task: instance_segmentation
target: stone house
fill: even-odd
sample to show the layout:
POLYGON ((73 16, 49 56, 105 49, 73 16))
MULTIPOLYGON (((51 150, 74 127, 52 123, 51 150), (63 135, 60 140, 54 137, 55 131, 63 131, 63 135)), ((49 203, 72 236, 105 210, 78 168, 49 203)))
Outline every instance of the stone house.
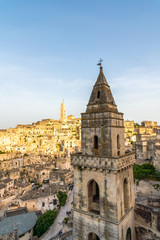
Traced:
POLYGON ((37 181, 39 184, 42 184, 44 180, 49 180, 49 174, 51 170, 47 168, 46 168, 43 166, 39 167, 36 167, 35 169, 35 173, 37 181))
POLYGON ((5 189, 5 185, 4 184, 0 184, 0 198, 3 198, 4 193, 5 189))
POLYGON ((33 186, 32 187, 32 183, 27 182, 24 180, 17 180, 19 181, 15 181, 14 184, 14 189, 17 189, 18 190, 18 194, 20 194, 20 195, 27 192, 31 191, 33 186))
POLYGON ((137 136, 137 140, 135 145, 136 159, 138 161, 143 161, 147 160, 151 162, 156 168, 160 170, 160 130, 157 130, 157 132, 156 136, 146 135, 147 134, 143 135, 138 134, 137 136))
POLYGON ((20 170, 18 168, 14 168, 8 171, 7 172, 9 178, 15 180, 21 179, 20 178, 20 170))
POLYGON ((9 178, 6 179, 2 180, 4 181, 0 181, 0 184, 4 184, 5 186, 5 191, 9 191, 13 190, 14 186, 14 180, 13 180, 9 178))
POLYGON ((42 189, 34 190, 31 192, 27 193, 20 197, 13 200, 12 203, 15 204, 19 205, 21 207, 25 207, 30 211, 40 211, 44 213, 47 210, 52 210, 55 208, 56 210, 59 206, 59 200, 57 196, 57 190, 54 185, 54 187, 50 186, 50 187, 42 189))
POLYGON ((59 182, 60 185, 63 185, 67 187, 71 184, 73 184, 73 171, 68 170, 64 170, 56 169, 50 172, 50 176, 49 178, 51 183, 58 182, 59 182))

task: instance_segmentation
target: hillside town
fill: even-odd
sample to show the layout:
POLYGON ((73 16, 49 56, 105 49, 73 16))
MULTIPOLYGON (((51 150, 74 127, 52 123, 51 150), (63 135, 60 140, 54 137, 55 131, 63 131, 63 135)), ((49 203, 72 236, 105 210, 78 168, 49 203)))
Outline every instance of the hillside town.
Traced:
MULTIPOLYGON (((73 170, 71 163, 71 154, 81 151, 81 118, 76 118, 72 115, 66 117, 66 106, 63 100, 60 110, 60 120, 46 119, 30 125, 17 125, 17 127, 4 130, 0 130, 0 221, 0 227, 9 223, 9 218, 12 217, 12 221, 21 221, 25 223, 30 219, 33 222, 27 231, 20 233, 10 230, 10 239, 15 239, 15 235, 21 239, 38 239, 34 234, 34 229, 38 218, 49 210, 55 210, 59 212, 62 207, 58 195, 60 193, 68 195, 68 199, 72 192, 74 179, 73 170)), ((127 120, 124 123, 124 139, 125 155, 135 151, 136 164, 151 163, 160 171, 160 127, 157 122, 149 121, 144 121, 140 124, 127 120)), ((137 234, 139 234, 140 217, 142 212, 150 214, 148 208, 152 211, 152 205, 156 204, 155 201, 159 204, 159 198, 157 199, 160 190, 158 182, 140 180, 138 186, 135 182, 135 191, 136 203, 135 212, 138 226, 137 230, 137 234), (142 206, 146 204, 145 210, 142 206)), ((49 231, 42 236, 42 239, 46 240, 50 237, 56 237, 60 233, 63 240, 63 236, 70 236, 72 233, 72 214, 69 218, 64 211, 61 220, 64 227, 54 227, 58 230, 53 233, 49 231), (70 225, 63 224, 64 219, 69 219, 70 225)), ((68 212, 71 212, 73 197, 71 198, 68 212)), ((1 235, 4 239, 8 239, 6 234, 2 234, 0 230, 1 235)), ((157 231, 154 225, 153 232, 157 231)), ((149 223, 145 223, 147 228, 149 223)), ((24 226, 19 226, 21 230, 24 226)))
MULTIPOLYGON (((81 152, 81 118, 76 118, 72 115, 66 117, 66 106, 63 100, 60 110, 60 120, 46 119, 30 125, 17 125, 17 127, 4 130, 0 130, 0 235, 4 239, 28 239, 41 239, 45 240, 50 239, 69 239, 72 234, 73 220, 73 213, 71 213, 73 206, 73 195, 72 191, 74 184, 74 176, 73 167, 75 163, 73 160, 71 165, 71 155, 81 152), (58 216, 55 221, 52 228, 45 233, 39 235, 35 235, 35 228, 37 220, 50 210, 58 212, 58 216), (21 225, 16 229, 10 226, 10 219, 16 222, 21 220, 21 225), (66 197, 64 204, 65 206, 61 203, 60 195, 66 197), (30 220, 30 226, 24 231, 24 225, 30 220), (8 225, 7 230, 4 230, 6 225, 8 225)), ((139 124, 133 121, 126 120, 124 123, 124 150, 125 154, 129 155, 135 152, 135 163, 142 165, 146 163, 152 164, 158 170, 160 170, 160 127, 157 122, 149 121, 144 121, 139 124)), ((159 195, 160 188, 159 181, 141 179, 135 180, 134 188, 135 190, 135 216, 137 236, 140 235, 143 227, 144 236, 148 236, 148 218, 142 217, 147 214, 151 216, 160 202, 159 195)), ((158 215, 153 216, 157 221, 156 226, 152 224, 152 220, 150 218, 150 228, 152 232, 151 236, 156 235, 159 228, 158 215)), ((97 211, 96 203, 92 210, 97 211)), ((95 157, 99 153, 94 149, 95 157)), ((102 73, 100 72, 99 80, 102 73)), ((104 75, 101 77, 105 80, 104 75)), ((159 208, 157 208, 158 213, 159 215, 159 208)))

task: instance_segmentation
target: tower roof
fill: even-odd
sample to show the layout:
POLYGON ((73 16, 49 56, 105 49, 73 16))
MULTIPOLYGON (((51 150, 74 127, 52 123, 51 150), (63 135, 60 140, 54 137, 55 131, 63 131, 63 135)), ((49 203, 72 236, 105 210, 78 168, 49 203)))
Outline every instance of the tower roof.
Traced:
POLYGON ((103 71, 103 67, 101 65, 100 70, 97 80, 95 84, 95 86, 98 86, 104 84, 108 86, 109 86, 107 81, 104 75, 103 71))
POLYGON ((102 66, 100 66, 100 71, 96 82, 93 88, 89 102, 87 106, 87 108, 86 112, 118 112, 117 107, 114 100, 113 96, 107 81, 104 75, 102 66))

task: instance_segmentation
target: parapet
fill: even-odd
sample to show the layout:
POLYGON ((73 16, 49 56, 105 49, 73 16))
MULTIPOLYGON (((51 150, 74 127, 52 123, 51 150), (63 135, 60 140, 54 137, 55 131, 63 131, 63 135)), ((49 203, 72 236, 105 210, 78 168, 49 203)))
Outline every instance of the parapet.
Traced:
POLYGON ((89 168, 94 169, 92 168, 99 169, 113 171, 119 171, 132 165, 135 163, 135 153, 131 153, 118 157, 102 157, 91 155, 83 155, 82 153, 78 153, 76 154, 72 154, 71 157, 71 164, 75 167, 89 168))

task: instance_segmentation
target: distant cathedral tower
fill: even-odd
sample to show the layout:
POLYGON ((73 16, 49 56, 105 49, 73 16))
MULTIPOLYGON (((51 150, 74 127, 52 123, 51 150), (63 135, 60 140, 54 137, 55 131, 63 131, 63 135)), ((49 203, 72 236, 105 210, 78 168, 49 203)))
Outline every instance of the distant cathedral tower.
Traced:
POLYGON ((62 122, 66 122, 67 118, 66 113, 66 106, 64 102, 64 100, 63 100, 61 105, 60 112, 60 121, 62 122))
POLYGON ((103 69, 100 63, 100 72, 91 94, 87 108, 85 113, 82 113, 82 152, 80 153, 73 154, 71 158, 71 162, 74 168, 74 195, 73 218, 73 240, 135 240, 134 211, 134 184, 133 175, 134 153, 129 153, 125 154, 124 141, 124 125, 123 114, 119 112, 116 105, 109 86, 103 73, 103 69))

